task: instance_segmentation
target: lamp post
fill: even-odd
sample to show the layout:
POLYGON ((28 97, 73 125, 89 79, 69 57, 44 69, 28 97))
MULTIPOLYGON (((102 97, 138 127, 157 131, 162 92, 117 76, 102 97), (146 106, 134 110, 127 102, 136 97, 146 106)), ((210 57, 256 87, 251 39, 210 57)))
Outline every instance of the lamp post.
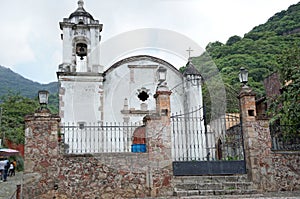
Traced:
POLYGON ((39 102, 41 109, 45 108, 47 109, 48 100, 49 94, 49 92, 45 90, 41 90, 39 91, 38 92, 38 96, 39 102))
POLYGON ((249 112, 249 107, 251 107, 249 102, 254 102, 254 107, 255 105, 255 94, 252 93, 252 89, 246 85, 248 81, 248 70, 241 66, 239 76, 239 80, 242 85, 240 92, 238 99, 239 98, 240 117, 241 135, 242 143, 242 147, 244 159, 244 167, 246 172, 247 170, 248 169, 252 167, 248 165, 249 161, 250 163, 248 153, 249 153, 248 148, 246 151, 246 146, 248 146, 247 142, 248 141, 244 139, 244 134, 248 135, 246 134, 248 133, 247 129, 247 126, 244 126, 244 121, 248 121, 247 120, 249 117, 250 113, 255 114, 254 112, 249 112), (248 98, 251 97, 250 99, 248 98), (246 153, 247 150, 247 155, 246 153))
POLYGON ((243 85, 243 87, 247 87, 247 85, 246 85, 248 81, 248 70, 243 67, 240 68, 239 79, 240 81, 243 85))

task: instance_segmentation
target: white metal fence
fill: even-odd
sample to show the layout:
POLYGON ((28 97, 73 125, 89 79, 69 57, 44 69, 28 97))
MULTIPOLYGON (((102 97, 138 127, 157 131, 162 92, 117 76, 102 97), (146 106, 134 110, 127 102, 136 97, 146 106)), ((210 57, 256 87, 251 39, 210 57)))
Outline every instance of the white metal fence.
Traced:
POLYGON ((92 124, 86 125, 78 125, 67 123, 60 127, 61 131, 60 131, 62 138, 61 142, 63 143, 65 153, 72 154, 96 153, 117 152, 131 152, 131 148, 133 137, 133 132, 137 127, 143 125, 140 123, 105 123, 105 125, 96 125, 92 124))

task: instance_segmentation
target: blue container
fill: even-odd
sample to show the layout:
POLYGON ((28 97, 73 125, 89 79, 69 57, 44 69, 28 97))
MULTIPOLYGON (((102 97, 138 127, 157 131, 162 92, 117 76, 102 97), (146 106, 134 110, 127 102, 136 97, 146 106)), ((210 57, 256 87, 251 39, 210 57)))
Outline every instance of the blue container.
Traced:
POLYGON ((131 152, 136 153, 142 153, 146 152, 146 144, 132 144, 131 148, 131 152))

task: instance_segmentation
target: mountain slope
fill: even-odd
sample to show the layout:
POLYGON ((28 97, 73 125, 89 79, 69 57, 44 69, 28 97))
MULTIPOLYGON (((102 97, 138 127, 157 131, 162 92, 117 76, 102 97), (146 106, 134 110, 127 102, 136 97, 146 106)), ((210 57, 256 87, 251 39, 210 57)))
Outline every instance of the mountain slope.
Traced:
POLYGON ((57 82, 53 82, 48 84, 42 84, 29 80, 14 72, 10 69, 2 66, 0 66, 0 78, 1 82, 0 87, 0 96, 3 96, 10 92, 17 93, 21 95, 26 97, 33 98, 37 97, 37 94, 39 90, 47 90, 51 93, 49 94, 54 94, 56 95, 58 91, 58 84, 57 82))

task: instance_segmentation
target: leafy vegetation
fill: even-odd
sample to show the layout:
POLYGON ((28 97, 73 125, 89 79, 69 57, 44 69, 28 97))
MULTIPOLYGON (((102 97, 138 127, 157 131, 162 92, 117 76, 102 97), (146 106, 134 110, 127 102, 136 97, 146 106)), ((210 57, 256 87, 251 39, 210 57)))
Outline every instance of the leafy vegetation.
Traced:
POLYGON ((37 100, 33 100, 29 98, 24 97, 18 94, 12 93, 10 93, 5 96, 1 97, 2 102, 0 105, 1 110, 2 108, 1 127, 0 126, 1 134, 1 138, 4 138, 9 140, 17 144, 24 144, 25 140, 25 134, 24 136, 25 128, 24 117, 28 114, 32 114, 39 106, 37 100))
POLYGON ((8 68, 7 68, 0 66, 0 77, 1 81, 0 88, 0 103, 2 102, 1 97, 4 97, 8 95, 12 95, 14 93, 27 98, 33 99, 37 99, 38 91, 41 90, 45 90, 49 91, 50 94, 49 99, 49 108, 52 112, 53 113, 57 113, 58 111, 58 82, 54 82, 47 84, 42 84, 26 79, 20 75, 16 73, 15 73, 8 68))
POLYGON ((279 56, 278 61, 280 66, 278 71, 280 75, 280 79, 282 87, 281 94, 274 99, 268 99, 272 102, 270 107, 271 107, 270 111, 273 116, 272 122, 280 121, 280 124, 283 125, 295 126, 300 125, 300 51, 299 45, 297 45, 293 48, 287 50, 283 52, 281 56, 279 56))
MULTIPOLYGON (((264 78, 282 67, 284 67, 278 58, 286 49, 300 48, 294 44, 300 44, 300 3, 289 7, 288 10, 277 13, 265 23, 254 28, 249 32, 245 34, 243 38, 236 35, 229 38, 225 45, 218 41, 209 43, 206 47, 206 51, 201 56, 193 58, 193 64, 203 73, 209 74, 210 70, 205 70, 205 68, 211 68, 212 64, 216 66, 220 72, 226 89, 227 106, 228 112, 235 112, 238 110, 237 95, 240 88, 240 84, 238 78, 238 74, 241 67, 245 67, 249 72, 249 80, 248 85, 252 87, 259 98, 265 94, 263 83, 264 78)), ((209 94, 204 92, 204 96, 209 94)))
POLYGON ((33 113, 39 106, 37 96, 39 90, 48 90, 50 93, 49 99, 49 103, 48 107, 52 113, 58 113, 58 83, 54 82, 47 84, 40 84, 24 78, 7 68, 0 66, 0 77, 1 81, 0 88, 0 107, 2 110, 0 130, 0 138, 4 138, 9 140, 17 144, 24 144, 24 119, 25 115, 33 113))

